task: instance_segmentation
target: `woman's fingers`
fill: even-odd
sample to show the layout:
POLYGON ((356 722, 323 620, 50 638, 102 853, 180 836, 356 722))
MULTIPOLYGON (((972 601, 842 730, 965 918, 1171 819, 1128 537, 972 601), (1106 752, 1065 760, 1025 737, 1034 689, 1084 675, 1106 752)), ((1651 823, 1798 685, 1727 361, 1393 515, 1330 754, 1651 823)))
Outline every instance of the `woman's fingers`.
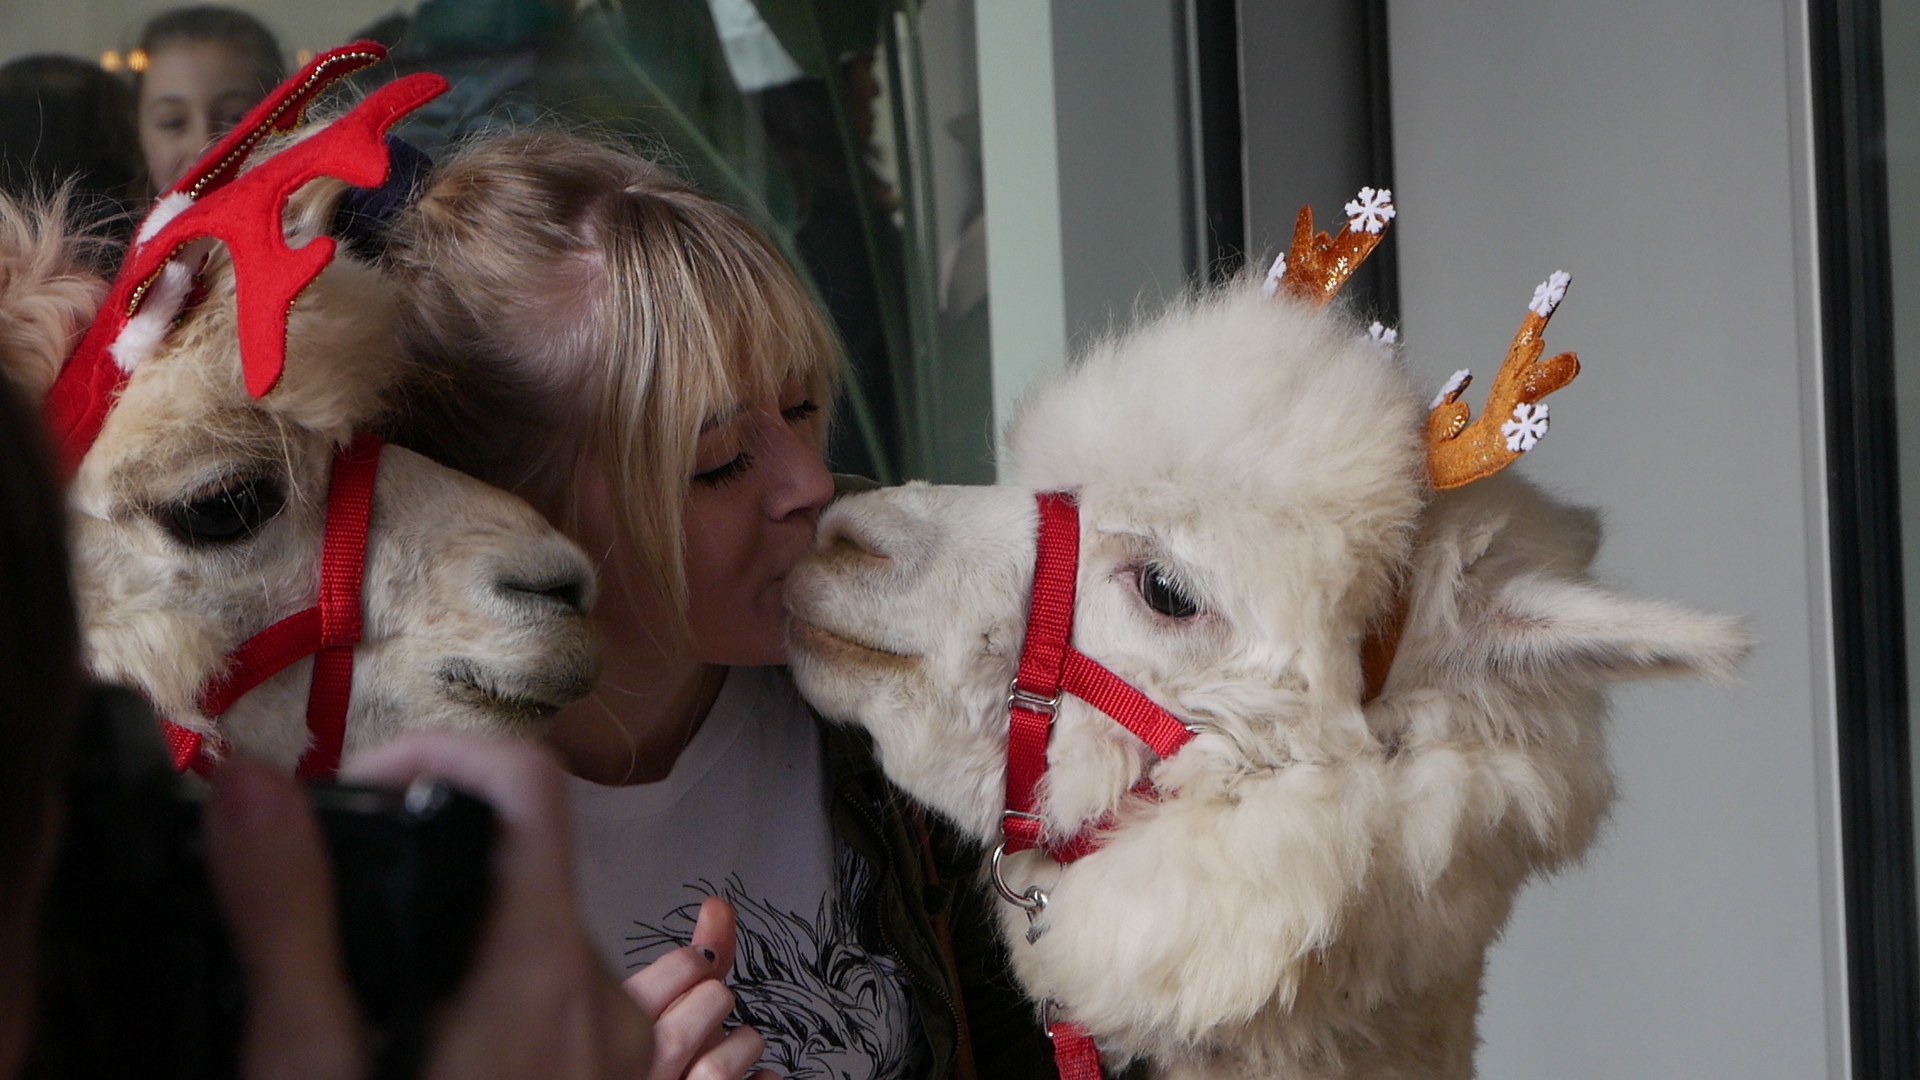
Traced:
POLYGON ((364 1070, 358 1016, 340 959, 329 864, 312 814, 294 781, 263 762, 236 755, 215 773, 204 825, 210 881, 227 919, 248 988, 248 1010, 242 1056, 244 1076, 277 1080, 316 1080, 358 1077, 364 1070))
POLYGON ((650 1018, 660 1019, 677 999, 701 983, 717 979, 722 973, 717 967, 712 950, 690 946, 667 953, 648 964, 626 979, 623 985, 628 994, 650 1018))
POLYGON ((710 896, 704 900, 696 922, 690 945, 661 956, 627 978, 623 984, 628 993, 650 1017, 659 1018, 676 998, 704 980, 724 978, 732 966, 734 951, 734 912, 725 899, 710 896))
MULTIPOLYGON (((734 1029, 717 1045, 700 1056, 686 1073, 686 1080, 739 1080, 760 1060, 765 1050, 764 1038, 751 1027, 741 1026, 734 1029)), ((770 1070, 761 1070, 754 1077, 778 1080, 778 1074, 770 1070)))
POLYGON ((691 939, 692 947, 711 951, 716 974, 724 978, 732 969, 735 955, 736 935, 736 922, 735 913, 729 902, 719 896, 709 896, 703 901, 691 939))
MULTIPOLYGON (((654 1028, 655 1058, 649 1075, 652 1080, 677 1080, 688 1075, 690 1066, 710 1053, 715 1037, 722 1035, 724 1022, 734 1003, 734 994, 715 979, 706 979, 678 997, 656 1020, 654 1028)), ((725 1080, 737 1080, 757 1059, 757 1054, 743 1063, 738 1071, 726 1074, 725 1080)), ((719 1045, 724 1046, 726 1037, 722 1037, 719 1045)))

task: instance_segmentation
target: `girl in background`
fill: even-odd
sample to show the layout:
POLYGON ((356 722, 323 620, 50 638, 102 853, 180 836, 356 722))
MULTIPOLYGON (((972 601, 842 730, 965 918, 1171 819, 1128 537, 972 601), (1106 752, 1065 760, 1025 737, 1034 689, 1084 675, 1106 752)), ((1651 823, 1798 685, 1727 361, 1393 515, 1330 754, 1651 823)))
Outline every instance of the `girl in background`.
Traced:
POLYGON ((139 140, 152 196, 168 190, 216 141, 286 77, 279 44, 265 25, 248 13, 231 8, 207 5, 172 9, 153 18, 142 31, 137 48, 146 63, 135 75, 139 140))

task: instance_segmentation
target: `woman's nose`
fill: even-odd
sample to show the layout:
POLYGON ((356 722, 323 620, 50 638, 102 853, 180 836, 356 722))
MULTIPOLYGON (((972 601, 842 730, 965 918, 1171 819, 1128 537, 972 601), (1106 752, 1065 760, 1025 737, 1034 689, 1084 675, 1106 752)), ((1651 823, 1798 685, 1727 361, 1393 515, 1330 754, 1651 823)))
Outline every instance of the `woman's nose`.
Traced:
POLYGON ((772 440, 774 474, 768 495, 768 515, 777 521, 799 513, 813 519, 834 493, 833 480, 815 443, 800 430, 781 422, 772 440))

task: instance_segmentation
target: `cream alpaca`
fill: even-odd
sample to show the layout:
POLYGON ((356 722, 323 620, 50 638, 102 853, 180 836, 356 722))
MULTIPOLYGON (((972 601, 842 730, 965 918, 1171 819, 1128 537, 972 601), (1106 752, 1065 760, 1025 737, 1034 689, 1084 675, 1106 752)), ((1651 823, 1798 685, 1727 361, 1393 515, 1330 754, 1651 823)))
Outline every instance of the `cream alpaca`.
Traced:
MULTIPOLYGON (((174 722, 292 767, 308 744, 304 718, 311 659, 299 661, 239 700, 216 724, 199 711, 198 696, 240 642, 277 620, 314 602, 330 465, 336 446, 381 414, 407 367, 396 342, 394 286, 372 267, 343 252, 301 296, 287 323, 287 364, 278 386, 256 401, 244 386, 237 339, 233 271, 223 249, 213 245, 198 276, 205 295, 189 305, 179 323, 149 346, 68 488, 76 582, 88 666, 96 677, 133 685, 174 722), (193 539, 181 524, 196 512, 245 519, 250 527, 230 539, 193 539)), ((391 445, 383 451, 369 530, 363 598, 365 632, 357 654, 346 736, 347 754, 416 726, 455 726, 533 737, 548 713, 585 695, 597 674, 586 614, 594 586, 585 556, 520 500, 391 445)), ((59 210, 0 199, 0 369, 34 399, 44 395, 106 288, 77 258, 84 241, 67 231, 59 210)), ((335 180, 302 188, 290 206, 287 231, 295 247, 318 235, 344 188, 335 180)))
POLYGON ((1342 313, 1263 293, 1253 277, 1182 305, 1088 355, 1033 394, 1011 428, 1008 487, 908 486, 847 498, 825 512, 817 553, 790 580, 795 672, 806 695, 829 715, 867 727, 891 778, 990 846, 999 839, 1006 761, 1008 687, 1019 658, 1035 556, 1035 491, 1075 490, 1082 512, 1073 643, 1199 731, 1164 762, 1114 722, 1074 697, 1059 704, 1039 811, 1056 837, 1113 814, 1104 846, 1065 867, 1031 850, 1005 859, 1011 888, 1043 887, 1050 901, 1034 921, 1005 904, 1003 934, 1025 990, 1092 1033, 1113 1067, 1145 1057, 1158 1077, 1470 1077, 1483 960, 1524 880, 1581 856, 1610 800, 1602 687, 1615 680, 1659 673, 1729 674, 1747 647, 1737 623, 1609 593, 1586 574, 1599 542, 1595 515, 1556 504, 1516 477, 1499 477, 1436 494, 1427 486, 1422 396, 1389 352, 1342 313), (1384 692, 1364 705, 1360 644, 1403 595, 1409 608, 1384 692), (1165 798, 1129 793, 1144 773, 1165 798), (1182 618, 1168 596, 1190 598, 1198 613, 1182 618))

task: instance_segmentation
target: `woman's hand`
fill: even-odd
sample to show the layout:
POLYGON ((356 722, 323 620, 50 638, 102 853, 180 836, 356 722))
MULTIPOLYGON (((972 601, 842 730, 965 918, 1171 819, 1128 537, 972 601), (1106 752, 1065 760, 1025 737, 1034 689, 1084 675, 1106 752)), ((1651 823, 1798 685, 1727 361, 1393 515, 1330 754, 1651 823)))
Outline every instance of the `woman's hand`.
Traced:
MULTIPOLYGON (((342 778, 401 786, 424 774, 441 778, 490 802, 497 814, 493 904, 464 981, 437 1020, 426 1074, 433 1078, 640 1078, 652 1076, 652 1026, 598 959, 582 926, 574 893, 569 829, 561 774, 548 753, 534 747, 445 731, 405 737, 352 761, 342 778)), ((293 780, 262 762, 239 758, 218 770, 205 828, 211 881, 228 919, 249 989, 250 1007, 242 1051, 242 1075, 261 1080, 350 1080, 365 1074, 368 1058, 340 957, 326 858, 312 814, 293 780)))
MULTIPOLYGON (((734 996, 720 981, 732 967, 735 947, 735 922, 733 908, 720 897, 708 897, 702 904, 690 945, 660 957, 627 979, 623 987, 654 1023, 655 1057, 649 1080, 738 1080, 758 1061, 765 1048, 764 1039, 751 1028, 743 1025, 726 1032, 722 1024, 733 1008, 734 996)), ((775 1080, 778 1074, 762 1069, 752 1080, 775 1080)))

